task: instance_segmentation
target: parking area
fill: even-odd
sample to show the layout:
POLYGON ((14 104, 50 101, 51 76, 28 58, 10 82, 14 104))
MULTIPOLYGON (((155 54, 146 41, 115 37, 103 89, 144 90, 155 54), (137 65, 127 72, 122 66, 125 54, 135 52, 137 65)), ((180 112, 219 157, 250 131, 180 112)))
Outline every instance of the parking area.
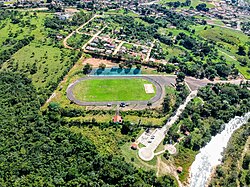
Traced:
POLYGON ((155 132, 158 130, 156 129, 147 129, 147 130, 143 132, 143 133, 137 140, 137 142, 142 144, 147 147, 151 142, 152 144, 152 141, 155 137, 155 132))

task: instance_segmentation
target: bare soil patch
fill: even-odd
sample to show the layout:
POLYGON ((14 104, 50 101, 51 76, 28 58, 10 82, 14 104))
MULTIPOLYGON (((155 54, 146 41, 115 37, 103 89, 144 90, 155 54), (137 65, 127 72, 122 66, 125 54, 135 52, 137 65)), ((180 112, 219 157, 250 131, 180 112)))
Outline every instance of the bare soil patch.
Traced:
POLYGON ((108 67, 111 67, 118 66, 118 64, 114 63, 109 60, 103 59, 91 58, 87 58, 89 59, 85 59, 83 62, 83 66, 84 65, 88 63, 92 65, 94 69, 95 68, 98 68, 100 64, 105 64, 107 68, 108 67))

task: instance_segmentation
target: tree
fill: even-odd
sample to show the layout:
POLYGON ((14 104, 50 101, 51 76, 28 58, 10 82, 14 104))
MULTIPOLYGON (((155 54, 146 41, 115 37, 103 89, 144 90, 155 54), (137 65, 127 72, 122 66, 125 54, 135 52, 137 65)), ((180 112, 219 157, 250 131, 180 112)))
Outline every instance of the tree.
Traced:
POLYGON ((33 63, 30 70, 30 74, 32 75, 36 73, 37 72, 37 68, 36 63, 33 63))
POLYGON ((128 63, 130 64, 127 64, 127 66, 130 70, 132 67, 132 63, 128 63))
POLYGON ((244 57, 240 57, 242 58, 237 58, 237 59, 240 63, 241 66, 247 66, 247 59, 244 57))
POLYGON ((169 160, 170 156, 169 152, 167 150, 163 155, 166 160, 169 160))
POLYGON ((226 77, 231 73, 231 69, 228 65, 219 63, 220 64, 216 64, 215 67, 216 71, 217 69, 217 74, 222 77, 226 77))
POLYGON ((207 8, 205 3, 200 3, 202 4, 198 4, 196 7, 197 10, 199 11, 203 11, 208 12, 209 10, 209 8, 207 8))
POLYGON ((99 69, 105 70, 104 69, 106 68, 106 64, 102 63, 99 65, 99 69))
POLYGON ((122 69, 124 68, 124 64, 120 63, 119 64, 119 68, 122 69))
POLYGON ((250 154, 246 154, 248 155, 245 155, 243 160, 242 167, 243 169, 248 170, 249 169, 250 159, 250 154))
POLYGON ((176 68, 175 67, 174 65, 170 64, 166 64, 165 67, 165 71, 166 73, 170 73, 174 72, 176 68))
POLYGON ((84 65, 83 69, 83 73, 86 74, 90 73, 92 69, 92 65, 91 65, 88 63, 84 65))
POLYGON ((141 64, 137 64, 136 67, 137 69, 141 69, 141 64))
POLYGON ((177 82, 183 82, 185 78, 185 74, 182 72, 178 72, 177 77, 177 82))
POLYGON ((239 45, 237 54, 241 56, 245 56, 246 55, 245 48, 244 46, 240 46, 239 45))
POLYGON ((170 109, 170 104, 171 100, 170 95, 168 95, 164 98, 163 107, 163 112, 165 113, 169 111, 170 109))

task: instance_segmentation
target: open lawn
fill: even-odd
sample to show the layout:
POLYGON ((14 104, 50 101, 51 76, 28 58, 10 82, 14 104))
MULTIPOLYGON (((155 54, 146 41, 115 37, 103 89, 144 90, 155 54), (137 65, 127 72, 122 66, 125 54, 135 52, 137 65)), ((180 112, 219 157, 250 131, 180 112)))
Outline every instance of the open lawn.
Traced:
POLYGON ((129 143, 126 143, 122 146, 121 147, 122 154, 125 158, 126 161, 133 164, 135 167, 140 168, 147 171, 152 170, 156 171, 157 170, 156 163, 157 161, 155 156, 154 159, 148 162, 145 162, 140 159, 138 155, 138 150, 133 150, 130 148, 131 144, 131 142, 127 142, 129 143))
MULTIPOLYGON (((143 101, 150 100, 155 94, 156 93, 150 94, 146 94, 144 87, 144 84, 152 84, 152 83, 144 79, 90 79, 92 80, 87 80, 79 82, 73 89, 73 93, 77 99, 84 101, 90 101, 88 102, 95 101, 143 101)), ((154 89, 155 91, 155 86, 154 89)))
POLYGON ((186 180, 189 174, 189 169, 194 161, 196 154, 198 153, 189 149, 184 148, 183 146, 179 146, 178 150, 178 154, 177 155, 172 158, 174 158, 174 162, 176 166, 177 167, 181 166, 183 169, 183 171, 180 175, 179 173, 179 178, 182 182, 186 180))
MULTIPOLYGON (((12 49, 16 48, 20 50, 7 53, 10 60, 6 61, 3 57, 2 68, 5 69, 11 69, 14 71, 18 70, 26 74, 31 79, 33 84, 38 89, 38 94, 45 98, 54 90, 58 83, 78 59, 80 57, 79 52, 65 49, 61 47, 61 42, 53 39, 48 33, 63 33, 68 34, 66 30, 55 30, 45 27, 45 20, 53 17, 53 13, 31 12, 17 12, 16 17, 17 21, 15 22, 9 17, 1 21, 0 26, 0 45, 4 46, 0 50, 2 56, 6 54, 4 51, 8 49, 12 49), (18 41, 27 37, 28 36, 34 36, 34 39, 29 43, 22 46, 18 44, 18 41)), ((70 30, 70 26, 66 28, 70 30)))
POLYGON ((229 65, 235 64, 236 67, 245 78, 248 79, 250 78, 249 68, 250 60, 247 56, 243 57, 245 58, 248 63, 249 64, 245 66, 241 66, 239 61, 236 59, 241 58, 244 56, 240 56, 237 54, 239 45, 240 46, 245 46, 246 50, 249 42, 250 42, 250 38, 242 32, 220 27, 212 27, 210 26, 205 30, 200 27, 200 28, 196 30, 196 34, 198 34, 203 37, 209 40, 211 40, 215 42, 219 45, 218 50, 218 54, 224 57, 229 65))
POLYGON ((102 154, 118 154, 120 151, 119 146, 124 144, 124 142, 128 141, 129 136, 123 135, 121 134, 119 129, 111 128, 107 128, 103 130, 102 130, 98 127, 91 127, 93 128, 87 127, 82 127, 80 128, 75 126, 71 126, 69 130, 74 133, 81 133, 83 136, 88 138, 96 147, 98 151, 102 154))
MULTIPOLYGON (((30 78, 32 78, 33 85, 37 88, 43 88, 48 87, 52 84, 57 82, 57 80, 64 75, 64 71, 69 68, 74 64, 70 58, 72 51, 65 49, 61 49, 56 47, 32 43, 29 45, 24 47, 17 52, 13 55, 14 65, 20 70, 28 73, 30 78)), ((4 64, 7 66, 9 64, 4 64)))
POLYGON ((76 49, 80 49, 91 37, 87 35, 83 34, 79 34, 75 33, 74 35, 67 40, 67 44, 72 47, 76 49))

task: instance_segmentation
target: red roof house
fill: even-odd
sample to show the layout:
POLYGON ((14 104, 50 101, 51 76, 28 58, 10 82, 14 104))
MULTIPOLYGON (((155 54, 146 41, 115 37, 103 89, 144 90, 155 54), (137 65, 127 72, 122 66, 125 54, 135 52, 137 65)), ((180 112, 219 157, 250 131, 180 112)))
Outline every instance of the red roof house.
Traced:
POLYGON ((119 115, 115 115, 113 118, 113 122, 116 123, 122 123, 123 122, 123 118, 119 115))

